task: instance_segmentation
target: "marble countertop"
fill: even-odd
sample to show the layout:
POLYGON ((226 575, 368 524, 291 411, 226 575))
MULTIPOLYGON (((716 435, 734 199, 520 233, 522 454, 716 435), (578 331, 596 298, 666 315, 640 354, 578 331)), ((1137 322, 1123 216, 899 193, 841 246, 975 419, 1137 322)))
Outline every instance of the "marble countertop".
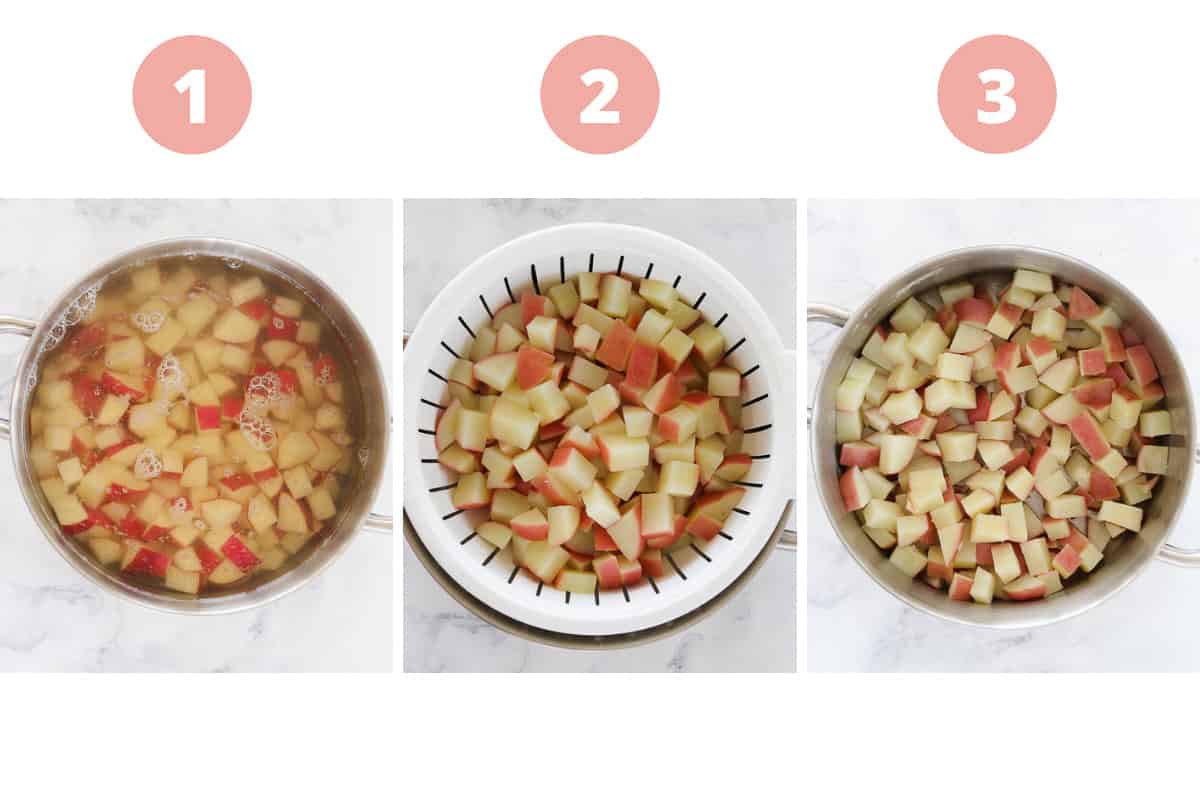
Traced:
MULTIPOLYGON (((340 558, 308 586, 263 609, 221 617, 193 618, 148 611, 107 594, 79 575, 53 550, 36 526, 16 487, 11 458, 0 460, 0 516, 9 521, 0 535, 0 671, 389 671, 393 663, 393 536, 362 532, 340 558)), ((183 235, 217 235, 252 242, 278 251, 302 263, 340 292, 372 335, 390 382, 393 367, 392 304, 392 203, 385 201, 149 200, 26 201, 0 201, 0 312, 35 317, 83 270, 127 248, 161 238, 183 235)), ((6 410, 21 339, 0 338, 0 394, 6 410)), ((388 475, 377 504, 378 511, 391 513, 393 480, 388 475)))
MULTIPOLYGON (((795 205, 792 201, 516 200, 423 200, 405 202, 404 304, 406 329, 411 329, 437 292, 476 257, 514 237, 549 226, 582 221, 606 221, 642 225, 676 237, 708 253, 734 273, 758 299, 785 342, 795 342, 795 205)), ((406 671, 678 671, 794 671, 796 663, 796 554, 781 551, 772 555, 752 582, 725 607, 694 626, 670 638, 629 649, 600 652, 565 650, 531 643, 502 632, 468 612, 438 586, 406 545, 404 549, 404 666, 406 671)))
MULTIPOLYGON (((867 201, 811 201, 808 206, 807 299, 854 308, 882 283, 921 260, 960 246, 995 243, 1035 245, 1071 254, 1114 276, 1143 300, 1185 353, 1200 351, 1200 328, 1196 324, 1197 271, 1200 261, 1200 203, 1191 201, 1065 200, 867 201)), ((829 526, 810 475, 807 488, 807 667, 813 671, 1179 671, 1200 669, 1200 631, 1194 622, 1200 605, 1200 574, 1157 562, 1115 598, 1074 619, 1032 631, 998 632, 972 629, 933 619, 896 601, 858 567, 829 526)), ((836 332, 815 324, 808 329, 807 390, 810 397, 836 332)), ((1185 546, 1200 546, 1200 498, 1188 500, 1172 541, 1185 546)), ((1192 392, 1200 391, 1200 372, 1192 371, 1192 392)))

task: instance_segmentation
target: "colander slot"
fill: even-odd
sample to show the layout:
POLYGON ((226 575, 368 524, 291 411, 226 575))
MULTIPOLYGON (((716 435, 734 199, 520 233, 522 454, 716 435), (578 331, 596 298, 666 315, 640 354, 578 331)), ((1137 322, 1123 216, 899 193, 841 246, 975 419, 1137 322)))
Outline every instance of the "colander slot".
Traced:
POLYGON ((724 352, 723 358, 726 358, 734 352, 739 348, 746 342, 746 338, 742 337, 741 339, 728 349, 724 352))
POLYGON ((653 271, 654 266, 654 262, 649 262, 646 271, 644 275, 644 279, 649 279, 653 271))
POLYGON ((421 403, 425 404, 444 411, 446 407, 444 405, 428 400, 424 398, 421 398, 421 403))
POLYGON ((674 559, 673 554, 669 553, 664 553, 664 557, 681 579, 687 581, 687 576, 678 566, 674 559))
POLYGON ((725 322, 728 317, 728 313, 724 313, 718 320, 714 325, 715 328, 719 328, 725 322))
POLYGON ((454 488, 459 484, 456 481, 455 483, 434 487, 427 490, 432 493, 447 491, 454 488))
POLYGON ((589 254, 588 267, 588 272, 594 272, 594 260, 595 256, 594 253, 589 254))
POLYGON ((745 516, 751 516, 750 512, 739 507, 735 507, 731 510, 745 516))
POLYGON ((742 409, 746 408, 765 399, 769 396, 769 393, 765 393, 753 399, 742 403, 742 409))
POLYGON ((464 546, 478 535, 473 530, 469 535, 460 541, 460 545, 464 546))
POLYGON ((712 563, 712 558, 702 551, 694 542, 690 544, 690 548, 698 554, 702 558, 707 562, 712 563))
POLYGON ((621 255, 619 258, 616 270, 616 273, 618 276, 622 274, 625 256, 621 255))
POLYGON ((750 488, 763 488, 763 484, 758 482, 738 481, 733 481, 734 484, 740 486, 750 488))
POLYGON ((514 565, 514 566, 508 577, 507 582, 509 585, 513 582, 519 572, 520 568, 519 565, 514 565))
POLYGON ((427 464, 432 464, 439 463, 439 460, 435 458, 422 458, 420 463, 427 464))
POLYGON ((660 591, 655 581, 653 577, 654 576, 646 575, 646 577, 655 594, 660 594, 660 591))
MULTIPOLYGON (((418 432, 425 435, 434 436, 436 435, 435 431, 427 429, 422 428, 418 428, 418 432)), ((436 462, 436 459, 433 460, 436 462)))
POLYGON ((535 595, 536 597, 540 597, 544 583, 545 582, 539 581, 536 588, 535 595))
POLYGON ((516 303, 517 301, 513 293, 507 276, 505 276, 503 280, 505 287, 507 293, 509 298, 512 303, 516 303))
POLYGON ((530 270, 532 282, 535 294, 541 294, 536 268, 536 265, 531 263, 530 270))
POLYGON ((718 535, 728 541, 733 541, 734 537, 723 531, 718 531, 718 535))
POLYGON ((448 380, 438 373, 431 368, 426 370, 432 375, 444 383, 448 383, 448 380))
MULTIPOLYGON (((486 313, 488 314, 489 320, 495 318, 483 295, 479 294, 479 299, 486 313)), ((472 338, 474 338, 474 335, 472 331, 472 338)), ((470 328, 466 329, 470 332, 470 328)))
MULTIPOLYGON (((473 331, 470 327, 465 321, 462 316, 459 316, 458 319, 460 323, 473 340, 475 335, 473 331)), ((481 301, 483 296, 480 296, 481 301)), ((485 306, 486 309, 486 303, 485 306)))
POLYGON ((565 604, 568 605, 570 604, 571 592, 567 591, 568 592, 564 592, 565 600, 565 604))
POLYGON ((702 292, 698 299, 693 303, 692 308, 698 310, 703 301, 705 300, 707 295, 706 292, 702 292))
POLYGON ((458 353, 449 346, 445 341, 441 341, 441 346, 454 357, 457 359, 461 358, 458 353))
POLYGON ((766 454, 755 455, 751 456, 751 460, 762 460, 771 458, 769 453, 768 453, 766 454))
POLYGON ((745 371, 746 372, 741 373, 741 377, 744 379, 758 370, 760 365, 756 364, 745 371))
POLYGON ((560 274, 560 282, 564 283, 566 282, 565 269, 565 256, 560 256, 559 260, 560 274))
POLYGON ((622 585, 621 588, 626 603, 630 603, 630 596, 628 590, 626 586, 622 585))
POLYGON ((487 566, 495 557, 500 552, 500 548, 494 548, 491 552, 482 562, 482 566, 487 566))
POLYGON ((677 288, 681 280, 681 276, 677 275, 674 280, 672 284, 673 288, 677 288))
POLYGON ((464 509, 458 509, 442 516, 443 521, 456 517, 463 513, 464 509))
POLYGON ((770 422, 762 425, 751 428, 745 429, 743 430, 743 434, 751 434, 761 432, 769 429, 773 426, 770 422))

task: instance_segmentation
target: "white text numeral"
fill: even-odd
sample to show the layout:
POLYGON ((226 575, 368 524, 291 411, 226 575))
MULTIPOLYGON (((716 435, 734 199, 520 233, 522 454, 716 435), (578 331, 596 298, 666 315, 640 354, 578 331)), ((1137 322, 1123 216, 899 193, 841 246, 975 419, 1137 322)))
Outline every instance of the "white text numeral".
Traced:
POLYGON ((604 108, 615 96, 618 90, 618 78, 611 70, 603 68, 593 68, 584 73, 581 77, 582 82, 588 87, 596 83, 601 83, 601 88, 596 96, 580 113, 579 120, 581 124, 620 124, 620 111, 604 108))
POLYGON ((977 119, 979 123, 994 125, 1004 124, 1012 120, 1016 113, 1016 103, 1010 95, 1015 85, 1015 78, 1010 71, 1000 68, 991 68, 980 72, 978 76, 985 88, 985 101, 996 104, 997 108, 993 110, 977 109, 977 119), (995 84, 995 88, 989 88, 989 84, 995 84))
POLYGON ((189 124, 206 124, 206 107, 205 84, 206 74, 204 69, 192 69, 187 72, 174 83, 174 88, 181 94, 187 93, 189 104, 189 124))

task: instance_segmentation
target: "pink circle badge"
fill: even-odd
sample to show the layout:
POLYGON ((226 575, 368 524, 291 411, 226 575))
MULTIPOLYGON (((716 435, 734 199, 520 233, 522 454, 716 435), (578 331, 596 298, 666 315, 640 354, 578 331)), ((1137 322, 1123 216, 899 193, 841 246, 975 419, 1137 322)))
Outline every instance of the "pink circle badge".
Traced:
POLYGON ((659 86, 653 66, 642 52, 625 40, 608 36, 590 36, 573 41, 557 53, 546 68, 541 85, 541 100, 543 112, 549 126, 562 141, 573 148, 590 154, 609 154, 624 150, 642 138, 655 118, 659 103, 659 86))
POLYGON ((178 153, 195 154, 211 152, 226 144, 239 132, 248 116, 251 102, 250 78, 242 62, 234 52, 219 41, 204 36, 183 36, 168 40, 152 50, 139 67, 134 80, 133 103, 138 120, 148 135, 163 147, 178 153))
POLYGON ((967 42, 950 57, 942 71, 938 86, 938 104, 943 120, 953 135, 969 147, 985 153, 1008 153, 1024 148, 1038 138, 1047 127, 1055 109, 1057 96, 1055 79, 1049 65, 1040 52, 1023 40, 1005 35, 988 35, 967 42))

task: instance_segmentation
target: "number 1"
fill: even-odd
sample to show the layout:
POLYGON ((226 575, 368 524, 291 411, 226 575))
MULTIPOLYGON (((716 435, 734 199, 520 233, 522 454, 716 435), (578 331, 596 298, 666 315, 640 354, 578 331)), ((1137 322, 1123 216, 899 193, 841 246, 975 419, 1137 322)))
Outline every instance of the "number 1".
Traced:
POLYGON ((205 70, 196 68, 188 71, 174 83, 174 87, 179 94, 188 94, 189 108, 188 116, 190 124, 206 124, 206 101, 205 90, 206 74, 205 70))
POLYGON ((579 120, 581 124, 620 124, 620 111, 604 108, 613 98, 618 90, 618 78, 611 70, 602 68, 595 68, 587 71, 580 77, 585 86, 590 86, 597 82, 601 83, 601 88, 595 97, 580 113, 579 120))

